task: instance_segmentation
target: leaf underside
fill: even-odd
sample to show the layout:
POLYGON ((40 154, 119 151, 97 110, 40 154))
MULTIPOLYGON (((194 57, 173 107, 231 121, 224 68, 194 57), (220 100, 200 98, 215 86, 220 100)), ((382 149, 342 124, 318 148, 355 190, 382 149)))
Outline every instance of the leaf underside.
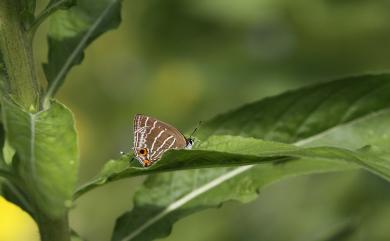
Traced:
POLYGON ((43 65, 48 82, 47 98, 52 97, 57 91, 62 84, 66 75, 73 66, 80 64, 83 58, 85 48, 99 36, 108 31, 117 27, 121 20, 120 14, 121 0, 78 0, 76 5, 65 11, 58 10, 50 19, 50 25, 48 35, 48 42, 49 48, 48 59, 48 63, 43 65))
POLYGON ((10 100, 4 99, 2 103, 2 113, 8 140, 11 146, 15 149, 17 160, 12 162, 12 166, 28 193, 40 210, 49 216, 55 218, 64 215, 69 207, 74 189, 77 180, 78 160, 77 138, 72 115, 63 105, 57 102, 53 101, 49 109, 36 113, 30 113, 21 109, 10 100))

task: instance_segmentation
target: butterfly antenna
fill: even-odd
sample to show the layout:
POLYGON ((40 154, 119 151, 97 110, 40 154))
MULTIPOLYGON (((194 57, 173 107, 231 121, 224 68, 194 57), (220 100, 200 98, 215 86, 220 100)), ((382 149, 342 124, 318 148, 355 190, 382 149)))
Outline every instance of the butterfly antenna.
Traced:
POLYGON ((199 121, 199 122, 197 126, 193 131, 190 136, 189 139, 192 139, 193 136, 199 128, 201 126, 202 122, 203 121, 199 121))

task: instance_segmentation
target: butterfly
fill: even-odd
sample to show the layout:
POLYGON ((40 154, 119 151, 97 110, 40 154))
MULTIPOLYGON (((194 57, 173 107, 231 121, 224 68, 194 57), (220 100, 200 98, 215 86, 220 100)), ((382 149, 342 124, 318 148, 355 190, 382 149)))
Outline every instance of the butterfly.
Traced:
POLYGON ((194 142, 192 138, 187 138, 178 130, 174 127, 168 124, 154 118, 140 114, 137 114, 134 118, 134 145, 133 149, 136 159, 145 167, 149 166, 158 160, 162 157, 163 153, 171 149, 191 149, 194 142))

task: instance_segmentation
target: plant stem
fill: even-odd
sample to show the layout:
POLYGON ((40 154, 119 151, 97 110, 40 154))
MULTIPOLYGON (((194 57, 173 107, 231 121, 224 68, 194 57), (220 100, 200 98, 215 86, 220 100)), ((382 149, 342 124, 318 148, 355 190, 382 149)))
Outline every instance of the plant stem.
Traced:
POLYGON ((42 215, 41 211, 38 217, 38 224, 40 232, 41 237, 41 241, 70 241, 70 238, 71 234, 68 222, 68 218, 67 214, 60 218, 53 219, 49 217, 42 215))
POLYGON ((6 70, 5 87, 3 94, 11 97, 24 108, 31 111, 37 111, 39 108, 39 93, 40 87, 36 77, 33 55, 32 42, 32 35, 25 29, 21 12, 21 5, 20 0, 0 0, 0 50, 6 70))
MULTIPOLYGON (((6 75, 4 78, 4 86, 2 90, 2 95, 13 99, 24 109, 31 112, 37 112, 40 108, 40 101, 39 96, 41 88, 40 84, 37 79, 34 64, 32 42, 33 34, 25 29, 21 0, 0 0, 0 60, 4 63, 6 75)), ((44 211, 36 210, 35 217, 39 227, 42 241, 70 241, 70 233, 67 214, 66 212, 62 217, 54 218, 47 216, 44 211)), ((9 174, 2 171, 2 175, 9 174)))

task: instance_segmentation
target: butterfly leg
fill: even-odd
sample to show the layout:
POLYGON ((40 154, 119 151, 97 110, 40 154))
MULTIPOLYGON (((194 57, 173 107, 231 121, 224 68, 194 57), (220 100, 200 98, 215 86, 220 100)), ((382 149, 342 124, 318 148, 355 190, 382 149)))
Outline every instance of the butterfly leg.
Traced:
POLYGON ((134 155, 129 161, 129 163, 131 163, 135 160, 134 155))

